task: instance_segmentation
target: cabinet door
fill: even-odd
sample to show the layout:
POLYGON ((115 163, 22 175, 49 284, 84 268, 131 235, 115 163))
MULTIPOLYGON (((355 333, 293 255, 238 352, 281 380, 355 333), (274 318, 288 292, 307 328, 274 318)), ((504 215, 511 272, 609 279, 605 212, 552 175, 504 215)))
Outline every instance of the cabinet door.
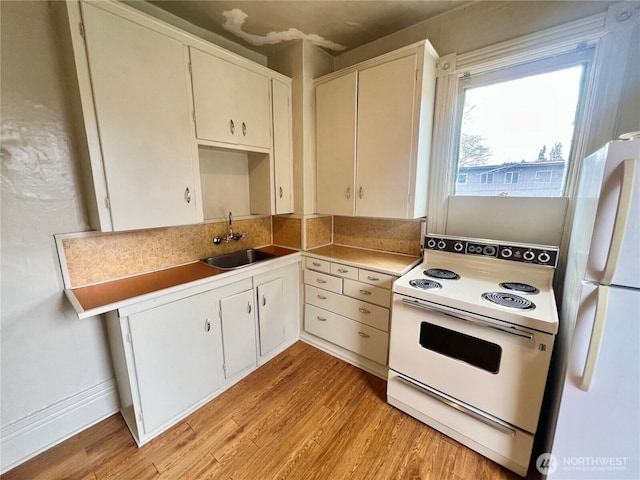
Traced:
POLYGON ((316 91, 316 186, 317 213, 354 216, 355 184, 356 105, 357 73, 354 72, 318 85, 316 91))
POLYGON ((187 71, 187 50, 180 42, 87 3, 82 3, 83 19, 85 24, 86 46, 97 118, 112 221, 114 231, 194 223, 202 220, 202 213, 197 210, 194 194, 197 156, 193 143, 187 71))
POLYGON ((266 148, 271 148, 271 107, 269 78, 241 67, 236 67, 236 92, 237 113, 239 125, 238 144, 266 148))
POLYGON ((266 283, 258 286, 257 289, 260 344, 260 355, 263 356, 284 342, 284 306, 283 283, 282 278, 278 278, 266 283))
POLYGON ((214 392, 220 384, 219 371, 219 363, 221 344, 219 322, 215 313, 215 303, 210 293, 204 293, 129 316, 129 324, 145 433, 149 433, 214 392))
POLYGON ((407 218, 410 189, 410 176, 415 154, 412 147, 413 141, 414 103, 417 66, 416 62, 417 56, 414 54, 360 71, 358 90, 357 183, 356 216, 407 218))
POLYGON ((240 131, 240 123, 237 117, 237 112, 235 92, 237 79, 236 74, 237 66, 196 49, 190 48, 196 131, 196 135, 199 139, 232 143, 238 143, 238 135, 240 131))
POLYGON ((291 103, 290 99, 291 93, 289 85, 272 79, 273 126, 274 130, 275 192, 276 198, 276 214, 284 214, 293 212, 292 174, 293 170, 292 157, 292 142, 291 103))
POLYGON ((248 367, 256 364, 256 343, 253 290, 246 291, 220 300, 223 343, 224 365, 225 377, 228 378, 248 367))

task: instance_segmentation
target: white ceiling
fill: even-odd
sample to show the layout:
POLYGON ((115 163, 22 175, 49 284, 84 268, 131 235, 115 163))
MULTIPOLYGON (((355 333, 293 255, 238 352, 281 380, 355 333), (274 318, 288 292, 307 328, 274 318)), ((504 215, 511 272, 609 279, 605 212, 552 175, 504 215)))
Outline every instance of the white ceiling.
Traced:
POLYGON ((310 1, 302 0, 258 0, 236 1, 214 0, 148 0, 153 4, 195 25, 220 35, 264 55, 270 55, 282 42, 300 38, 307 38, 334 55, 339 54, 414 24, 470 2, 466 0, 314 0, 310 1))

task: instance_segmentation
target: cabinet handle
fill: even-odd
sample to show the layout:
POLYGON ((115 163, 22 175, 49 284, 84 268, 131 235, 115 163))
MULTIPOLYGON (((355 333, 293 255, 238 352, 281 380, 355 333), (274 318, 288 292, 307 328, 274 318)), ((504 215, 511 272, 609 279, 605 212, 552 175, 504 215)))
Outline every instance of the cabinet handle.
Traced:
POLYGON ((349 271, 350 270, 344 269, 340 269, 339 267, 338 272, 341 273, 348 273, 349 271))
POLYGON ((211 329, 211 325, 210 320, 211 319, 207 318, 205 320, 205 332, 209 332, 211 329))
POLYGON ((371 281, 379 281, 379 278, 377 277, 367 276, 367 279, 371 281))
POLYGON ((362 185, 359 189, 359 198, 362 199, 363 197, 363 189, 362 185))
POLYGON ((245 123, 246 122, 242 122, 242 130, 243 136, 246 136, 247 131, 247 127, 245 123))
POLYGON ((312 265, 316 267, 320 267, 321 265, 320 263, 316 262, 312 262, 312 265))
POLYGON ((230 130, 231 134, 234 134, 235 132, 235 125, 232 119, 230 121, 230 130))
POLYGON ((372 292, 370 291, 361 289, 361 290, 358 291, 363 295, 371 295, 372 292))
POLYGON ((247 313, 251 313, 252 309, 251 303, 248 303, 247 309, 247 313))
POLYGON ((187 203, 190 203, 191 199, 191 194, 190 189, 188 186, 185 190, 184 194, 184 198, 187 203))
POLYGON ((371 312, 368 310, 364 308, 360 307, 359 310, 360 313, 366 314, 370 314, 371 312))
POLYGON ((327 319, 323 317, 317 316, 317 320, 324 322, 328 320, 327 319))
POLYGON ((350 189, 350 187, 347 187, 346 192, 345 194, 347 199, 350 199, 351 194, 350 189))
POLYGON ((317 280, 316 278, 316 282, 320 284, 324 284, 328 282, 324 280, 318 278, 317 280))
POLYGON ((263 304, 261 305, 266 306, 266 298, 263 294, 262 303, 263 304))
POLYGON ((358 332, 359 336, 363 338, 370 338, 370 335, 363 332, 358 332))
POLYGON ((282 198, 283 198, 283 188, 281 187, 279 187, 279 197, 282 198))
POLYGON ((317 298, 321 300, 323 300, 327 299, 327 297, 322 295, 317 295, 317 298))

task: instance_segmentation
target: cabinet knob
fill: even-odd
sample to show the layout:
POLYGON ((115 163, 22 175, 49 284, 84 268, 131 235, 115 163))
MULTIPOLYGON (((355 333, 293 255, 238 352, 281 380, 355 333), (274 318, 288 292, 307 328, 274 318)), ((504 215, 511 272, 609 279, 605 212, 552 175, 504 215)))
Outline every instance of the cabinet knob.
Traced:
POLYGON ((370 281, 379 281, 379 278, 378 277, 368 276, 367 275, 367 279, 370 281))
POLYGON ((230 121, 230 130, 231 134, 234 134, 235 132, 235 125, 232 119, 230 121))
POLYGON ((370 338, 370 335, 367 334, 363 332, 358 332, 359 336, 363 338, 370 338))
POLYGON ((252 308, 251 303, 248 303, 247 308, 247 313, 249 313, 250 314, 252 310, 252 308))
POLYGON ((247 127, 244 121, 242 124, 242 130, 243 136, 246 136, 247 131, 247 127))
POLYGON ((283 191, 282 187, 279 187, 279 197, 282 198, 283 196, 283 191))
POLYGON ((359 290, 362 295, 371 295, 372 292, 367 290, 366 290, 363 289, 359 290))
POLYGON ((339 268, 338 271, 340 273, 347 273, 350 271, 346 269, 339 268))
POLYGON ((362 199, 363 197, 363 189, 362 185, 359 189, 359 198, 362 199))
POLYGON ((326 296, 322 295, 317 295, 317 298, 321 300, 326 300, 327 298, 326 296))
POLYGON ((207 318, 205 320, 205 332, 209 332, 211 329, 211 325, 210 320, 211 319, 207 318))
POLYGON ((317 316, 317 320, 324 322, 328 320, 324 317, 317 316))
POLYGON ((368 309, 360 307, 359 310, 359 312, 365 314, 369 314, 371 313, 368 309))
POLYGON ((266 298, 263 294, 262 301, 262 305, 265 306, 266 306, 266 298))
POLYGON ((323 284, 328 283, 324 280, 319 278, 315 280, 317 281, 316 282, 319 284, 323 284))
POLYGON ((188 186, 185 190, 184 194, 184 198, 187 203, 190 203, 191 199, 191 194, 190 189, 188 186))
POLYGON ((350 187, 347 187, 345 194, 347 199, 350 199, 351 194, 350 189, 350 187))

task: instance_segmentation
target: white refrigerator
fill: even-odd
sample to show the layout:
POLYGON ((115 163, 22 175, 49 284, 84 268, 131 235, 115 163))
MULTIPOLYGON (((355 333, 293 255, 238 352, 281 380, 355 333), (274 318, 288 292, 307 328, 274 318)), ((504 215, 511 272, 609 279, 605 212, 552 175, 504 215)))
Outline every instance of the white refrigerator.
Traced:
POLYGON ((563 355, 564 381, 557 411, 557 420, 551 452, 537 459, 536 467, 552 479, 640 479, 640 139, 611 142, 583 161, 576 199, 572 235, 568 255, 560 317, 559 354, 563 355))

